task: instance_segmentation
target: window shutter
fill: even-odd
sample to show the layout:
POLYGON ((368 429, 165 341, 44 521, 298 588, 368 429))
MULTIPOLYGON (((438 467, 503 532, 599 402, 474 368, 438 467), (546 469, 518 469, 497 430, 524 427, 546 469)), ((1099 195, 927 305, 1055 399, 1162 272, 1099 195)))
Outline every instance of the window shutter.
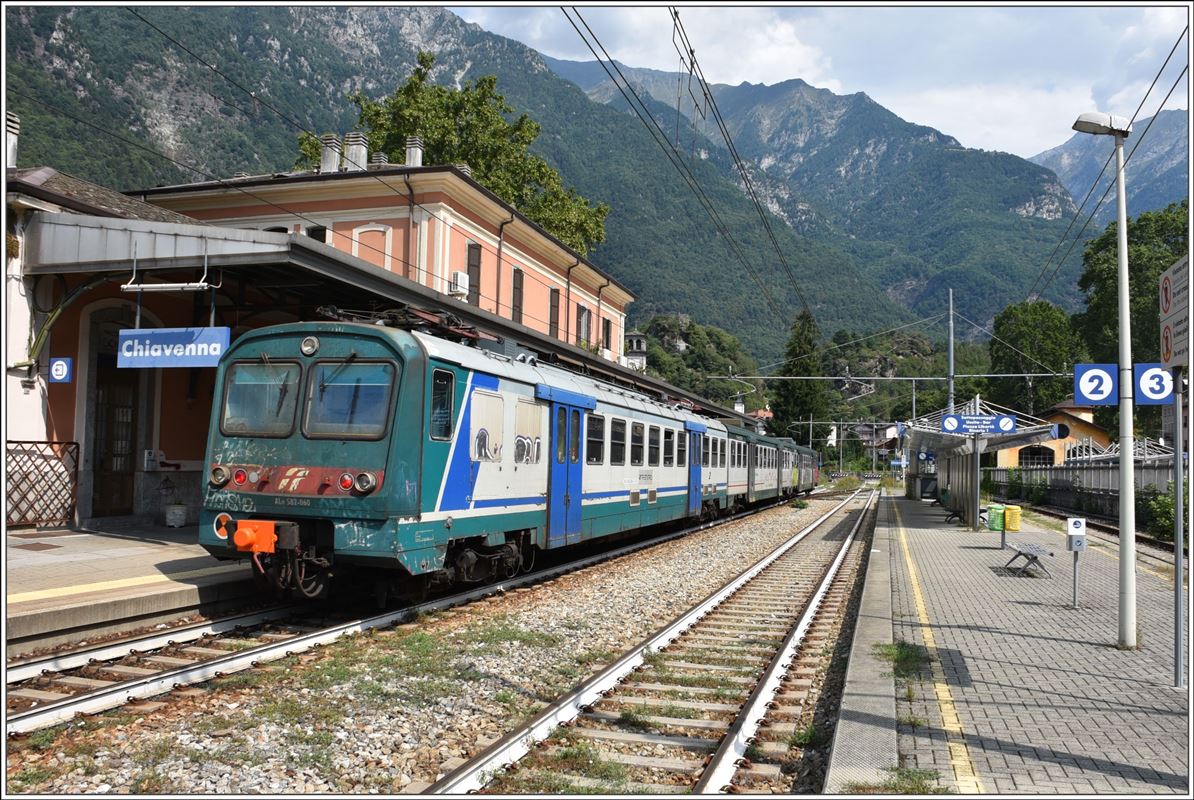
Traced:
POLYGON ((468 293, 468 303, 479 306, 481 274, 481 245, 469 242, 467 254, 467 269, 469 282, 468 293))

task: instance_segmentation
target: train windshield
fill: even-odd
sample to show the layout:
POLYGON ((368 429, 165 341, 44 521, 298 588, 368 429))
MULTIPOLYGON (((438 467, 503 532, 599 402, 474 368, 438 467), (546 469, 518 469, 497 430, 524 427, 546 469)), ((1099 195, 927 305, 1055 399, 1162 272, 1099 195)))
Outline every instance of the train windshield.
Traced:
POLYGON ((308 384, 304 431, 307 436, 318 438, 379 438, 384 434, 389 416, 391 394, 397 370, 396 364, 386 362, 354 363, 351 357, 346 361, 317 363, 311 368, 308 384))
POLYGON ((255 437, 285 437, 292 434, 299 390, 300 366, 294 362, 234 363, 228 371, 220 427, 223 435, 255 437))

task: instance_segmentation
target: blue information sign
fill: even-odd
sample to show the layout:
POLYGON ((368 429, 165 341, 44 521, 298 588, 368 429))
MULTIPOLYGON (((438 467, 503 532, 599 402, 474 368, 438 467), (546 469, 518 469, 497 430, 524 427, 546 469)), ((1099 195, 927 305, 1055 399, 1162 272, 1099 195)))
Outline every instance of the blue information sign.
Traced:
POLYGON ((968 434, 979 433, 1010 433, 1016 431, 1016 417, 1012 415, 949 414, 942 417, 941 424, 941 430, 948 433, 968 434))
POLYGON ((49 362, 49 382, 54 383, 68 383, 72 382, 73 376, 73 358, 59 357, 57 358, 51 358, 49 362))
POLYGON ((1174 399, 1172 374, 1160 363, 1142 363, 1134 365, 1134 397, 1137 405, 1161 405, 1172 404, 1174 399))
POLYGON ((1076 364, 1074 376, 1074 396, 1076 405, 1118 405, 1118 369, 1116 364, 1076 364))
POLYGON ((120 331, 119 335, 117 367, 125 368, 215 367, 230 344, 230 331, 229 327, 195 327, 189 328, 130 329, 120 331))

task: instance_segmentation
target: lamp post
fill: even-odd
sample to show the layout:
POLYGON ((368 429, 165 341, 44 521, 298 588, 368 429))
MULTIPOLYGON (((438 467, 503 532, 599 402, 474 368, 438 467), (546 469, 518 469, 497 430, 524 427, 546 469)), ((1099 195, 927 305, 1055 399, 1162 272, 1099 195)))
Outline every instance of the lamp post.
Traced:
POLYGON ((1131 349, 1126 200, 1123 143, 1132 130, 1126 118, 1098 112, 1083 113, 1072 126, 1075 131, 1096 135, 1114 136, 1116 159, 1118 266, 1120 466, 1119 475, 1119 569, 1120 585, 1118 646, 1122 649, 1133 649, 1137 646, 1136 623, 1135 550, 1133 411, 1133 377, 1131 349))

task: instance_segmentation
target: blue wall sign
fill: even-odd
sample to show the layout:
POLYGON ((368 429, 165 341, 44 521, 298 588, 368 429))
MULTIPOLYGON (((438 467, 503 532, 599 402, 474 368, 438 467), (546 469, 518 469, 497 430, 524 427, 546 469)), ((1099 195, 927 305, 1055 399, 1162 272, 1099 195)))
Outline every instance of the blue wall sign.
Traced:
POLYGON ((941 425, 941 431, 949 433, 965 434, 982 433, 1010 433, 1016 431, 1016 417, 1012 415, 985 415, 963 414, 951 414, 942 416, 941 425))
POLYGON ((1134 397, 1137 405, 1163 405, 1172 404, 1174 399, 1172 374, 1160 363, 1140 363, 1134 365, 1134 397))
POLYGON ((1074 376, 1074 396, 1076 405, 1118 405, 1118 367, 1114 364, 1076 364, 1074 376))
POLYGON ((215 367, 228 348, 230 340, 230 329, 226 327, 195 327, 188 328, 128 329, 120 331, 119 336, 117 367, 124 368, 215 367))
POLYGON ((70 383, 73 379, 73 358, 57 357, 59 358, 51 358, 49 362, 49 383, 70 383))

